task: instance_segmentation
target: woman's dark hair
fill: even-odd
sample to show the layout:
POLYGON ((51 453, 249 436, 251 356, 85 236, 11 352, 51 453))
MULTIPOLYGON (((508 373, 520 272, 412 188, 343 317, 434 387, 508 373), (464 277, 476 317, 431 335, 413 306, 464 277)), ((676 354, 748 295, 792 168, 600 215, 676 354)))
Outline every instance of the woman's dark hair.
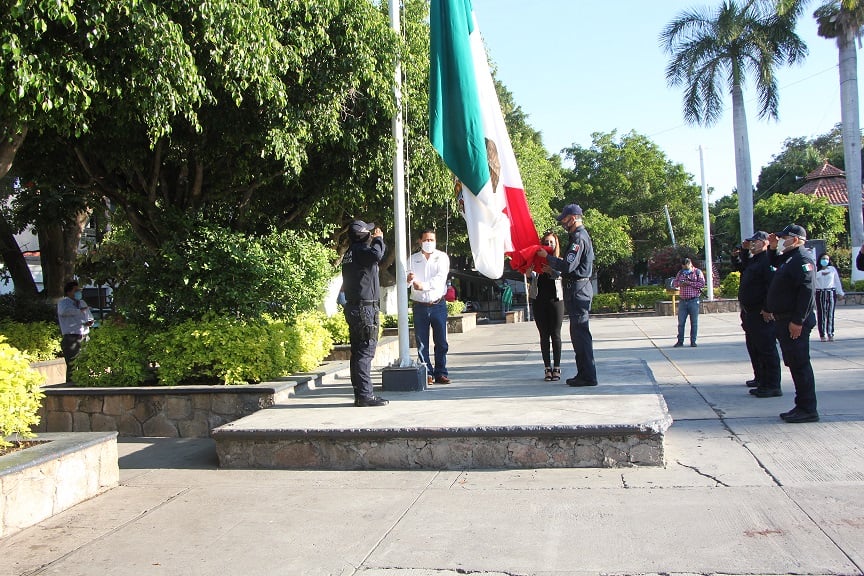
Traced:
POLYGON ((64 294, 68 294, 72 289, 79 286, 78 282, 74 280, 67 282, 64 286, 64 294))

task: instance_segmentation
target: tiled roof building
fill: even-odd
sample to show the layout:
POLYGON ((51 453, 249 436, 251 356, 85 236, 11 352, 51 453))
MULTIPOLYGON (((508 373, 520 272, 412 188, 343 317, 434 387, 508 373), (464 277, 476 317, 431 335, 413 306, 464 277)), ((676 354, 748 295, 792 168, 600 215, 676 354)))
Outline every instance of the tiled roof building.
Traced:
POLYGON ((810 173, 805 178, 805 183, 795 192, 802 194, 825 198, 833 205, 848 206, 848 198, 846 185, 845 172, 827 162, 827 159, 823 165, 810 173))

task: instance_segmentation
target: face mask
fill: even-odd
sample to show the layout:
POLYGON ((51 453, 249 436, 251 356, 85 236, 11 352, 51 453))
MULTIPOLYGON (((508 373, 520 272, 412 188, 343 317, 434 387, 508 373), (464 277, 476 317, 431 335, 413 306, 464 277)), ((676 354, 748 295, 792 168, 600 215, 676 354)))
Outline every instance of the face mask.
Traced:
POLYGON ((823 259, 819 261, 820 265, 824 267, 828 265, 829 263, 830 262, 826 259, 823 259))
POLYGON ((778 240, 777 249, 776 247, 777 253, 781 253, 784 251, 785 247, 786 241, 783 237, 778 240))
POLYGON ((426 253, 431 253, 435 251, 436 247, 436 241, 423 241, 421 244, 422 251, 426 253))
POLYGON ((74 292, 73 296, 75 300, 81 300, 83 297, 82 291, 79 290, 79 291, 74 292))

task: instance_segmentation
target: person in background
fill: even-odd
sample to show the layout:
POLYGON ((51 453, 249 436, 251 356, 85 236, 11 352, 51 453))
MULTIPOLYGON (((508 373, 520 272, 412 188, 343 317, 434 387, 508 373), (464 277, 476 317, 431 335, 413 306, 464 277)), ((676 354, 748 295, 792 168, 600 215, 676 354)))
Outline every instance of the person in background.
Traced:
POLYGON ((832 265, 828 254, 821 254, 817 260, 818 264, 815 279, 817 326, 821 342, 834 341, 834 318, 836 301, 845 297, 839 273, 836 268, 832 265))
POLYGON ((427 383, 447 384, 451 383, 448 373, 446 356, 449 349, 447 338, 447 326, 446 285, 450 267, 449 255, 436 249, 436 233, 431 228, 422 231, 419 239, 421 250, 410 257, 407 280, 411 288, 410 297, 412 301, 415 336, 420 360, 427 366, 427 383), (430 356, 429 338, 430 328, 434 342, 434 365, 430 356))
POLYGON ((741 274, 738 295, 741 323, 745 336, 745 343, 755 377, 744 384, 752 388, 749 392, 755 397, 764 398, 782 395, 780 361, 777 350, 774 321, 764 319, 762 313, 768 292, 774 273, 768 248, 769 233, 758 231, 751 237, 744 241, 740 249, 733 252, 733 264, 741 274))
POLYGON ((500 290, 501 288, 502 311, 505 313, 510 311, 512 307, 513 295, 513 290, 508 281, 506 280, 502 280, 500 290))
MULTIPOLYGON (((564 301, 563 284, 560 272, 551 269, 547 272, 539 273, 532 271, 529 288, 529 297, 532 302, 535 324, 539 332, 541 353, 544 364, 544 381, 559 381, 561 372, 560 367, 562 346, 561 331, 564 314, 564 301)), ((560 257, 560 248, 557 236, 550 230, 540 239, 540 244, 551 249, 551 254, 556 257, 560 257)))
POLYGON ((445 294, 445 300, 448 302, 452 302, 457 300, 457 293, 455 288, 452 284, 452 281, 448 280, 447 284, 447 288, 445 294))
POLYGON ((864 271, 864 245, 863 243, 859 250, 859 252, 856 258, 856 268, 861 271, 864 271))
POLYGON ((342 261, 343 290, 346 302, 343 310, 349 329, 351 353, 349 364, 351 381, 354 392, 354 405, 358 407, 374 407, 388 405, 388 400, 374 395, 371 374, 371 367, 377 346, 380 318, 380 300, 379 263, 383 259, 386 248, 383 239, 383 232, 373 223, 367 223, 356 219, 349 227, 348 234, 351 244, 342 261))
POLYGON ((87 303, 83 299, 83 295, 78 282, 73 280, 66 283, 64 287, 65 296, 57 302, 57 314, 62 336, 61 343, 61 350, 66 363, 66 384, 73 384, 72 375, 74 360, 80 355, 83 345, 89 338, 89 332, 94 323, 94 318, 87 303))
POLYGON ((690 347, 697 347, 698 321, 699 309, 701 297, 701 290, 706 286, 706 278, 700 269, 694 267, 690 258, 683 258, 680 269, 672 283, 673 288, 679 289, 678 325, 677 341, 674 347, 682 347, 684 342, 684 329, 688 316, 690 320, 690 347))
POLYGON ((778 233, 769 236, 769 247, 774 253, 772 263, 776 270, 769 289, 763 314, 766 320, 774 320, 776 336, 780 346, 784 363, 789 369, 795 386, 795 405, 793 409, 780 414, 780 418, 789 423, 815 422, 819 420, 815 387, 815 379, 809 354, 809 341, 810 333, 815 325, 815 279, 816 265, 810 252, 805 248, 806 230, 799 225, 791 224, 778 233))
POLYGON ((593 299, 593 290, 591 279, 593 273, 594 251, 592 241, 583 223, 583 211, 578 204, 567 204, 556 219, 568 232, 568 247, 564 256, 560 258, 549 254, 543 248, 537 251, 535 256, 548 260, 543 271, 549 273, 555 270, 561 274, 564 287, 564 301, 570 323, 570 334, 577 366, 577 375, 566 380, 568 387, 598 386, 593 347, 593 340, 589 324, 591 303, 593 299))

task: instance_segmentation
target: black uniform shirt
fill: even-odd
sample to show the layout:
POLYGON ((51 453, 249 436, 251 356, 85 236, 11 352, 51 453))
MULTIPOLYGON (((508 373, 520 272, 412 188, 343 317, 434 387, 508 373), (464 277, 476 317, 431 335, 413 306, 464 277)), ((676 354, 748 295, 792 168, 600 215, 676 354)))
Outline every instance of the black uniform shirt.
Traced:
POLYGON ((771 264, 771 260, 768 252, 764 251, 755 255, 746 255, 742 261, 742 266, 738 297, 740 303, 746 310, 761 311, 764 307, 769 287, 773 278, 775 271, 771 264))
POLYGON ((348 304, 358 304, 362 301, 378 301, 380 297, 379 270, 378 264, 383 259, 385 248, 382 237, 373 237, 370 243, 363 241, 352 243, 342 260, 343 289, 348 304))
POLYGON ((802 246, 775 257, 777 269, 770 285, 766 302, 765 310, 780 316, 788 316, 790 322, 803 326, 805 319, 815 310, 815 276, 816 264, 809 251, 802 246))
POLYGON ((564 279, 571 282, 579 279, 591 277, 593 271, 594 251, 592 242, 588 233, 584 226, 580 226, 569 234, 569 246, 562 258, 549 255, 547 259, 551 268, 561 273, 564 279))

